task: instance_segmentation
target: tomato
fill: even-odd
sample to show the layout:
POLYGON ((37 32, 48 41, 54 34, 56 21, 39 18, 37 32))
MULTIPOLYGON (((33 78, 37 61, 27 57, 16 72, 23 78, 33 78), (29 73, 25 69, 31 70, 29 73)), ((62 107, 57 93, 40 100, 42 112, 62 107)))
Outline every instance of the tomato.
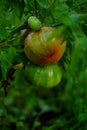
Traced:
POLYGON ((44 65, 46 65, 51 64, 60 60, 63 55, 65 51, 66 45, 66 41, 64 41, 63 36, 61 33, 62 31, 60 30, 63 30, 63 27, 56 28, 52 27, 44 27, 46 26, 42 27, 39 31, 34 31, 30 32, 26 38, 25 37, 24 47, 24 51, 29 60, 33 61, 33 63, 44 65))
POLYGON ((40 20, 36 17, 34 16, 32 16, 28 18, 28 24, 31 29, 35 30, 39 30, 40 29, 42 25, 40 20))
POLYGON ((46 66, 41 66, 29 63, 29 64, 26 65, 25 70, 25 74, 28 80, 35 85, 38 86, 51 88, 59 84, 61 80, 62 76, 62 72, 59 67, 58 64, 53 64, 46 66))

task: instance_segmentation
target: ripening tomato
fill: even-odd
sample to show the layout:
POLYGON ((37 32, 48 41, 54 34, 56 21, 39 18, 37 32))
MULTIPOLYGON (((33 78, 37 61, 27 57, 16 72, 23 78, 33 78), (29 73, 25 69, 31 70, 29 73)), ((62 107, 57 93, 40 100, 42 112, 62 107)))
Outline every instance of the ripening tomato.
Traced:
POLYGON ((24 47, 24 51, 29 60, 30 60, 34 63, 42 65, 46 65, 51 64, 60 60, 63 55, 65 51, 66 45, 66 41, 64 41, 63 36, 61 33, 63 31, 64 27, 62 26, 58 28, 50 27, 44 27, 46 26, 42 27, 39 31, 34 31, 30 32, 26 38, 25 37, 24 47))

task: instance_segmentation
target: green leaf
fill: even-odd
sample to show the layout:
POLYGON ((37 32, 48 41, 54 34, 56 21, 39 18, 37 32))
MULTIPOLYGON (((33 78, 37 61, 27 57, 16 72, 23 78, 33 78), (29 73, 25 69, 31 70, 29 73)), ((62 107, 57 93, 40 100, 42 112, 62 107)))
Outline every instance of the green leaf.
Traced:
POLYGON ((26 84, 24 83, 26 82, 25 79, 25 73, 23 69, 19 69, 15 71, 14 76, 14 82, 13 82, 15 86, 15 87, 19 88, 17 87, 21 87, 26 84))
POLYGON ((49 1, 51 0, 37 0, 38 3, 42 8, 47 9, 51 4, 54 0, 49 1))
POLYGON ((63 16, 61 15, 67 14, 69 10, 69 7, 64 3, 59 3, 58 1, 56 2, 55 3, 52 7, 52 10, 51 10, 53 17, 57 19, 61 17, 63 16))
POLYGON ((2 72, 2 79, 5 79, 8 71, 12 66, 15 61, 16 53, 16 49, 14 47, 10 47, 10 49, 9 47, 7 51, 1 51, 0 54, 1 70, 2 72))
POLYGON ((54 24, 53 23, 53 19, 51 15, 47 15, 49 16, 44 18, 44 23, 49 26, 50 25, 54 24))
POLYGON ((34 124, 34 128, 35 128, 41 125, 42 124, 38 121, 35 121, 34 124))
POLYGON ((63 23, 68 26, 72 26, 72 22, 69 16, 68 15, 64 15, 61 20, 62 20, 63 23))
POLYGON ((85 35, 81 37, 78 37, 75 41, 75 47, 79 49, 82 49, 83 51, 87 51, 87 37, 85 35))
POLYGON ((21 128, 25 127, 22 121, 18 121, 16 124, 17 128, 21 129, 21 128))
POLYGON ((10 61, 9 65, 10 63, 13 64, 14 63, 16 55, 16 48, 15 47, 11 47, 9 48, 8 49, 7 54, 9 58, 9 63, 10 61))
POLYGON ((2 40, 6 38, 7 36, 8 38, 8 33, 5 28, 5 27, 2 23, 2 26, 0 26, 0 40, 2 40))

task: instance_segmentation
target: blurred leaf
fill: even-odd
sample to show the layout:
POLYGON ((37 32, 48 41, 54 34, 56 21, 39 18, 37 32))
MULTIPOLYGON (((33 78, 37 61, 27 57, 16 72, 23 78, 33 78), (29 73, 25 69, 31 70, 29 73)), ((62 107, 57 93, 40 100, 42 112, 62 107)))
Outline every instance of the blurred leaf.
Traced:
POLYGON ((61 19, 62 23, 68 26, 72 26, 73 23, 69 15, 65 14, 61 17, 61 19))
POLYGON ((14 0, 12 1, 10 0, 8 5, 8 3, 7 2, 7 6, 11 8, 15 13, 18 17, 19 18, 21 18, 22 15, 24 10, 24 4, 25 6, 24 1, 25 0, 14 0), (16 3, 16 4, 15 5, 15 3, 16 3))
POLYGON ((53 20, 52 16, 48 15, 49 16, 44 18, 44 23, 47 25, 53 24, 53 20))
POLYGON ((33 128, 34 127, 35 128, 41 125, 42 124, 38 121, 35 121, 34 124, 33 128))
POLYGON ((10 48, 9 47, 7 51, 1 51, 0 54, 1 70, 2 72, 2 79, 6 79, 6 75, 8 71, 8 69, 10 69, 15 61, 16 53, 16 49, 13 47, 10 48))
POLYGON ((12 47, 8 48, 7 54, 9 58, 9 61, 12 65, 15 60, 16 54, 16 49, 17 48, 12 47))
POLYGON ((23 121, 22 123, 21 121, 16 123, 17 127, 18 129, 19 127, 19 129, 24 127, 23 121))
POLYGON ((52 7, 51 11, 53 15, 56 19, 60 18, 63 14, 64 17, 64 14, 67 14, 69 10, 69 6, 68 8, 67 4, 63 3, 58 3, 58 1, 56 2, 55 3, 52 7))
POLYGON ((83 36, 76 39, 75 44, 76 48, 81 49, 84 51, 87 51, 87 38, 84 34, 83 36))
POLYGON ((46 9, 52 4, 54 0, 49 1, 51 0, 36 0, 41 7, 46 9))
POLYGON ((24 69, 20 68, 21 69, 16 70, 14 74, 14 86, 18 88, 19 86, 19 88, 23 86, 24 86, 26 81, 25 80, 25 76, 24 69))

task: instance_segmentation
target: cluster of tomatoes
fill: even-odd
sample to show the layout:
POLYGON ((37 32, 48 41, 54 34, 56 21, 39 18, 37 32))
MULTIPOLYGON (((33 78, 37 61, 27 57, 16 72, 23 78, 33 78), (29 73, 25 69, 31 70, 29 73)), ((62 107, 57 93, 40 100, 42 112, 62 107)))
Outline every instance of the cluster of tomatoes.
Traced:
POLYGON ((27 61, 29 61, 25 68, 25 72, 27 79, 35 85, 37 86, 46 87, 51 87, 49 88, 56 86, 60 83, 62 76, 62 71, 59 66, 58 63, 58 62, 61 58, 63 55, 65 51, 66 45, 66 41, 64 41, 62 32, 65 26, 55 27, 42 26, 42 24, 40 20, 34 16, 30 16, 28 20, 28 24, 32 31, 30 32, 29 33, 25 39, 24 46, 24 50, 25 54, 29 60, 27 61))

